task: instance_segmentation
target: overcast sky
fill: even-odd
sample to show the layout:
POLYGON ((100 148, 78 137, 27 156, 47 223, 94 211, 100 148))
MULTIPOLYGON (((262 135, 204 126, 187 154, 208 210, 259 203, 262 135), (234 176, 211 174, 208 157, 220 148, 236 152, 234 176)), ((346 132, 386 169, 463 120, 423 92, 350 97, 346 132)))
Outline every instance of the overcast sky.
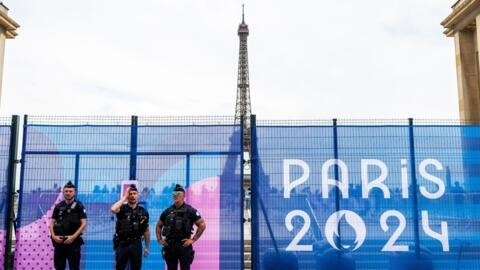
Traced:
POLYGON ((445 37, 440 22, 448 15, 455 0, 294 0, 142 0, 138 1, 110 0, 67 1, 63 0, 4 0, 11 17, 21 25, 16 38, 6 42, 3 87, 0 110, 2 115, 83 115, 154 116, 235 115, 239 42, 237 31, 245 3, 245 19, 250 31, 248 46, 252 113, 259 119, 385 119, 408 118, 459 119, 453 39, 445 37))

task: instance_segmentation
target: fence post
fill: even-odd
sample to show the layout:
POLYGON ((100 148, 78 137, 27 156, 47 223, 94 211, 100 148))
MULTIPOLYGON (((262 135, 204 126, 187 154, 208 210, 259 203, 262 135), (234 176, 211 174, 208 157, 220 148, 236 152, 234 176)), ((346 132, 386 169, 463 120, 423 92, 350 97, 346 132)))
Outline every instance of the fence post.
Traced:
POLYGON ((131 121, 131 131, 130 152, 130 172, 129 176, 130 176, 129 180, 137 180, 136 177, 137 154, 138 133, 138 116, 132 116, 131 121))
POLYGON ((390 257, 389 270, 411 269, 412 270, 434 270, 431 252, 426 248, 420 246, 419 225, 418 193, 418 186, 416 172, 415 147, 414 138, 414 130, 413 119, 409 117, 408 122, 409 134, 410 166, 410 176, 412 180, 410 191, 412 192, 413 200, 413 206, 414 252, 393 252, 390 257))
POLYGON ((252 269, 260 269, 259 261, 260 257, 255 256, 260 253, 258 247, 259 243, 258 238, 259 233, 258 226, 258 194, 259 172, 258 161, 257 146, 256 123, 256 115, 252 114, 250 117, 250 132, 251 140, 250 166, 250 170, 251 202, 251 255, 252 269))
POLYGON ((19 138, 19 119, 20 119, 18 115, 12 115, 11 128, 10 138, 9 153, 7 187, 7 197, 8 201, 6 209, 6 217, 5 225, 6 231, 5 254, 4 269, 13 269, 13 254, 12 250, 13 240, 13 234, 16 228, 15 203, 15 197, 16 167, 19 162, 17 159, 18 144, 19 138))
POLYGON ((409 137, 410 159, 410 172, 412 180, 412 184, 413 206, 414 231, 415 253, 418 257, 420 253, 419 234, 419 219, 418 202, 417 183, 416 170, 415 151, 413 123, 413 118, 408 118, 409 126, 409 137))
MULTIPOLYGON (((333 135, 334 159, 336 160, 336 164, 334 168, 334 176, 338 183, 339 179, 339 171, 338 162, 339 158, 338 151, 338 133, 337 120, 335 117, 333 120, 333 135)), ((340 200, 339 195, 340 197, 340 192, 338 187, 335 187, 335 210, 338 212, 340 209, 340 200)), ((337 243, 337 246, 341 246, 342 236, 340 225, 338 222, 337 227, 338 236, 336 239, 337 243)))

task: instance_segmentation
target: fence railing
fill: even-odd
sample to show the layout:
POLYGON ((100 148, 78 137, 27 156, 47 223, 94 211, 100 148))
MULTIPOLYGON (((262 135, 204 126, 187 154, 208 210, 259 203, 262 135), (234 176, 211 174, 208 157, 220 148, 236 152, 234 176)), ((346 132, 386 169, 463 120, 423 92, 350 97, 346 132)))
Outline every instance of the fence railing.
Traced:
MULTIPOLYGON (((456 120, 354 120, 344 119, 322 120, 260 120, 252 118, 251 192, 252 260, 254 269, 271 269, 281 263, 295 269, 327 269, 328 265, 340 269, 396 269, 400 261, 417 264, 426 269, 479 269, 480 246, 474 244, 480 237, 478 205, 480 201, 479 126, 466 124, 456 120)), ((171 203, 170 192, 175 182, 187 187, 187 201, 200 209, 207 222, 207 230, 196 248, 195 269, 243 269, 243 232, 244 207, 248 209, 243 188, 244 158, 241 127, 233 117, 136 117, 104 117, 14 116, 0 120, 0 183, 2 187, 0 206, 0 260, 5 269, 31 269, 34 264, 50 269, 53 261, 47 226, 52 208, 61 198, 61 188, 69 179, 77 185, 77 198, 86 205, 89 223, 84 235, 86 242, 83 248, 82 269, 111 269, 114 263, 111 239, 113 234, 115 219, 108 209, 119 197, 122 180, 137 180, 140 187, 141 201, 150 212, 151 232, 161 211, 171 203), (9 249, 15 239, 15 250, 9 249)), ((146 270, 163 264, 159 247, 152 238, 151 256, 143 262, 146 270)))

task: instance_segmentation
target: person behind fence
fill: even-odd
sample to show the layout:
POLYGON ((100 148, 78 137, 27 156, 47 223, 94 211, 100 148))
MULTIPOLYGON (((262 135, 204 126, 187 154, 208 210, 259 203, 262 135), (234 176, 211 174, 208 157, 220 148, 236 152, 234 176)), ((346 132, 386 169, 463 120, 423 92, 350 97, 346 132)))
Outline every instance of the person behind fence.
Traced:
POLYGON ((55 205, 49 227, 51 239, 54 247, 54 268, 57 270, 62 270, 66 269, 66 263, 68 260, 69 268, 71 270, 80 270, 81 247, 84 243, 82 237, 82 233, 87 225, 87 218, 86 211, 82 203, 75 198, 75 187, 70 180, 63 188, 63 194, 64 200, 55 205))
POLYGON ((116 270, 125 270, 128 264, 131 270, 139 270, 142 266, 142 248, 143 250, 143 256, 146 257, 149 255, 150 240, 149 221, 149 213, 144 207, 138 204, 138 191, 135 185, 132 184, 126 191, 122 198, 111 206, 111 210, 116 216, 116 220, 115 233, 113 241, 115 254, 116 270), (143 249, 142 245, 142 239, 144 240, 145 246, 143 249))
POLYGON ((206 223, 198 211, 190 205, 185 203, 185 191, 183 187, 177 184, 174 189, 173 194, 173 204, 162 212, 156 225, 156 237, 158 242, 163 246, 162 255, 167 265, 168 270, 176 270, 179 263, 181 270, 189 270, 194 258, 193 244, 199 239, 206 228, 206 223), (193 225, 197 226, 194 236, 191 237, 193 230, 193 225))

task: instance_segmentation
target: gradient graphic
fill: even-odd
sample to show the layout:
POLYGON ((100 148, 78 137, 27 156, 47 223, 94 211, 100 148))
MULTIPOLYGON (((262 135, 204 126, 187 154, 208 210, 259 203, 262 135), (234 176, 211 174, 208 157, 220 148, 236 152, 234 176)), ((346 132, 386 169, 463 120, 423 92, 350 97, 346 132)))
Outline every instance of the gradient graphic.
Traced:
POLYGON ((53 250, 49 236, 48 225, 53 207, 61 198, 61 188, 69 180, 75 181, 77 197, 86 207, 88 224, 83 236, 85 244, 82 248, 81 268, 89 270, 98 269, 114 269, 114 254, 112 240, 115 224, 115 217, 110 211, 110 206, 119 199, 122 181, 129 179, 138 181, 140 203, 146 207, 150 215, 149 227, 151 234, 150 255, 143 259, 143 269, 158 269, 164 266, 160 245, 156 241, 155 226, 161 212, 171 204, 173 187, 177 183, 186 187, 186 202, 198 209, 208 226, 200 240, 195 243, 195 258, 191 269, 217 270, 242 268, 243 240, 242 206, 243 202, 240 170, 242 153, 240 137, 237 126, 152 126, 140 127, 132 133, 131 126, 64 126, 32 125, 27 128, 25 134, 26 147, 23 152, 25 163, 22 174, 19 215, 15 261, 15 269, 52 269, 53 250), (132 140, 137 140, 136 145, 132 146, 132 140), (130 178, 133 172, 136 177, 130 178))
MULTIPOLYGON (((218 178, 213 178, 200 181, 186 190, 189 199, 188 203, 194 205, 199 209, 206 209, 200 213, 204 219, 208 221, 208 228, 202 236, 202 241, 198 241, 199 245, 195 245, 196 257, 201 258, 194 261, 192 265, 192 269, 204 269, 219 270, 219 241, 220 237, 219 232, 219 193, 220 187, 218 178), (208 189, 208 196, 203 192, 208 189)), ((62 193, 59 194, 57 199, 44 216, 29 225, 19 228, 17 232, 17 238, 21 240, 16 247, 15 265, 15 269, 22 270, 41 269, 53 269, 53 249, 49 235, 50 235, 48 227, 55 204, 59 203, 62 199, 62 193)), ((156 241, 153 233, 151 245, 156 245, 156 241)), ((153 254, 150 256, 158 256, 158 254, 153 254)))
POLYGON ((17 239, 22 239, 22 241, 17 241, 15 248, 14 268, 20 270, 28 270, 32 269, 43 270, 47 270, 54 269, 53 260, 53 248, 50 236, 49 228, 50 218, 53 212, 54 206, 62 200, 62 193, 59 193, 57 198, 46 213, 41 218, 26 226, 17 229, 16 236, 17 239))
POLYGON ((480 130, 478 126, 417 126, 411 125, 327 126, 257 126, 251 135, 256 139, 253 150, 253 184, 254 220, 258 221, 253 229, 255 269, 274 269, 288 264, 291 269, 392 270, 406 269, 425 270, 480 269, 480 207, 480 166, 480 130))

